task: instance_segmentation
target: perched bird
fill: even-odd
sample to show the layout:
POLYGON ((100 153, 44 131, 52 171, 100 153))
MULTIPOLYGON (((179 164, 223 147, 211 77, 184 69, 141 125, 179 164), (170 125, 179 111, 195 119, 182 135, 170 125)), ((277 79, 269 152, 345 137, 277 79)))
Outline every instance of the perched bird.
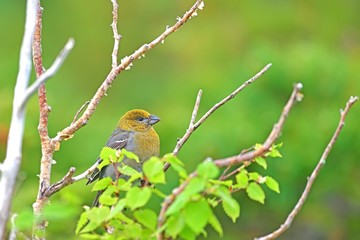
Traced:
MULTIPOLYGON (((142 171, 142 163, 153 156, 159 156, 160 146, 160 140, 158 135, 152 126, 161 120, 160 118, 147 112, 147 111, 139 109, 135 109, 125 113, 120 119, 116 128, 111 135, 106 144, 106 146, 114 149, 125 149, 136 154, 139 158, 139 162, 125 157, 123 163, 130 166, 140 172, 142 171)), ((100 171, 97 169, 92 173, 87 183, 87 184, 91 183, 97 179, 101 179, 107 177, 111 177, 115 182, 116 172, 113 165, 111 164, 103 167, 100 171)), ((102 192, 103 191, 99 191, 96 196, 92 206, 98 206, 99 203, 98 199, 102 192)), ((97 161, 102 161, 99 157, 97 161)))

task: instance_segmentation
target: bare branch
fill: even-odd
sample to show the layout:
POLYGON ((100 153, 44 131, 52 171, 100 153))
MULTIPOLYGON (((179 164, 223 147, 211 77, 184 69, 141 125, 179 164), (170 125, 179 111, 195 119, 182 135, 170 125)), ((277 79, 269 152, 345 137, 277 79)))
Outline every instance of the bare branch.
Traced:
POLYGON ((88 169, 82 173, 74 177, 73 176, 75 172, 76 169, 73 167, 71 167, 66 175, 59 181, 53 184, 44 192, 44 196, 49 197, 55 193, 59 191, 69 185, 73 184, 73 183, 81 180, 86 178, 88 176, 96 169, 99 164, 99 163, 97 160, 95 164, 94 164, 88 169))
POLYGON ((6 156, 4 161, 1 165, 0 184, 0 239, 5 239, 6 231, 6 227, 9 217, 14 189, 15 187, 16 180, 22 159, 22 147, 24 131, 25 113, 24 108, 20 111, 20 102, 29 82, 31 71, 31 46, 35 28, 36 9, 36 5, 34 1, 28 0, 26 6, 26 10, 25 29, 20 51, 19 62, 19 69, 16 81, 16 84, 14 92, 13 107, 6 150, 6 156))
MULTIPOLYGON (((254 82, 256 80, 268 70, 271 66, 271 64, 268 64, 254 76, 245 82, 238 88, 219 102, 217 103, 202 116, 197 122, 192 124, 196 116, 192 116, 189 126, 184 136, 179 140, 178 141, 176 146, 172 153, 176 156, 182 147, 191 135, 207 118, 219 108, 227 102, 233 98, 246 87, 250 84, 254 82)), ((196 113, 199 106, 196 103, 193 112, 194 113, 196 108, 196 113)), ((199 96, 196 101, 200 101, 199 96)))
POLYGON ((213 161, 219 167, 223 167, 235 164, 253 159, 263 154, 268 151, 279 135, 280 132, 290 111, 293 106, 297 101, 301 100, 301 95, 300 91, 302 88, 302 83, 297 83, 294 87, 293 91, 287 103, 284 108, 280 117, 278 121, 274 126, 270 134, 261 147, 255 150, 244 153, 239 155, 213 161))
POLYGON ((74 46, 74 41, 71 37, 68 41, 53 63, 49 69, 47 70, 30 86, 27 89, 20 105, 20 109, 24 108, 25 104, 29 99, 37 90, 39 87, 49 79, 55 75, 65 60, 67 56, 74 46))
POLYGON ((116 68, 118 65, 117 58, 118 60, 118 49, 121 36, 118 32, 117 28, 117 24, 118 20, 117 21, 118 15, 118 5, 117 0, 111 0, 113 7, 113 12, 112 10, 113 17, 113 21, 111 25, 113 31, 114 43, 112 55, 112 68, 116 68))
POLYGON ((128 69, 134 60, 139 59, 147 52, 163 41, 167 37, 171 34, 178 30, 182 26, 193 16, 194 16, 203 0, 197 0, 190 10, 186 12, 182 18, 179 18, 177 22, 172 26, 168 28, 154 40, 148 44, 145 44, 142 46, 131 55, 122 59, 121 63, 117 67, 112 69, 91 100, 87 108, 81 117, 75 122, 61 131, 57 135, 53 140, 55 142, 60 142, 64 139, 71 137, 76 131, 86 124, 92 115, 97 106, 115 79, 123 70, 128 69))
POLYGON ((331 139, 323 153, 319 161, 308 180, 305 188, 299 200, 283 224, 278 229, 271 233, 265 236, 258 238, 254 239, 261 240, 268 240, 276 238, 282 234, 291 226, 292 222, 301 209, 305 202, 313 184, 319 173, 321 169, 324 165, 328 156, 336 141, 345 123, 345 119, 350 109, 353 105, 358 99, 358 97, 350 97, 349 101, 346 104, 345 109, 340 111, 341 114, 339 123, 331 139))

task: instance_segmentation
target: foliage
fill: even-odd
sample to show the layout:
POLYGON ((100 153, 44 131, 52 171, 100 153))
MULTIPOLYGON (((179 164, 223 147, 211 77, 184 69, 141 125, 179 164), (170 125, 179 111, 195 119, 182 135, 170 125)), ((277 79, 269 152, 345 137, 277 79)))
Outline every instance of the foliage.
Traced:
MULTIPOLYGON (((131 171, 125 170, 128 166, 122 165, 118 166, 119 173, 125 175, 113 181, 109 178, 100 179, 93 187, 92 191, 104 191, 99 199, 100 203, 99 207, 86 208, 77 223, 76 234, 85 239, 155 239, 157 235, 162 234, 166 237, 188 239, 192 239, 201 234, 205 236, 209 224, 220 236, 224 235, 222 225, 213 210, 220 205, 227 216, 235 223, 240 215, 240 204, 234 197, 235 192, 245 191, 250 199, 261 203, 265 203, 265 194, 261 185, 265 185, 270 189, 279 193, 279 185, 273 177, 263 176, 258 172, 250 172, 246 168, 254 162, 266 169, 268 157, 281 157, 279 150, 282 144, 273 145, 263 156, 238 166, 235 172, 224 179, 225 171, 220 177, 220 172, 224 170, 218 168, 210 158, 206 159, 197 166, 195 172, 189 174, 181 160, 171 154, 166 155, 162 158, 153 157, 144 163, 142 174, 133 169, 131 171), (162 184, 166 183, 165 173, 163 167, 165 163, 170 163, 177 174, 179 186, 169 193, 162 192, 157 188, 162 184), (163 214, 158 212, 150 204, 154 198, 158 203, 162 201, 163 214), (140 179, 146 179, 152 184, 140 186, 140 179), (164 224, 159 224, 161 218, 165 218, 164 224), (171 202, 166 207, 166 202, 171 202)), ((121 163, 124 155, 137 159, 133 154, 122 150, 115 150, 104 147, 100 155, 106 164, 121 163)), ((257 144, 255 149, 261 146, 257 144)))

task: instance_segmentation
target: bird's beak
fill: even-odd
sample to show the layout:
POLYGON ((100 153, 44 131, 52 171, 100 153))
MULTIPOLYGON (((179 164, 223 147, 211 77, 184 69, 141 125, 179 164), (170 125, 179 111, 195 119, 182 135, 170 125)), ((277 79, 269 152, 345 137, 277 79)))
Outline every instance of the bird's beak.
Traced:
POLYGON ((160 121, 160 118, 155 115, 150 115, 148 123, 150 124, 148 125, 152 125, 151 126, 155 124, 160 121))

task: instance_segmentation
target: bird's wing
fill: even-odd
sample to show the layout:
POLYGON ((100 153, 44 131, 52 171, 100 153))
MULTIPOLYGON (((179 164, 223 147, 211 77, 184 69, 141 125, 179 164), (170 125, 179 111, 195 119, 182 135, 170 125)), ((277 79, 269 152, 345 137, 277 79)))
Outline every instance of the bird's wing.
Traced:
MULTIPOLYGON (((130 132, 122 130, 118 128, 114 130, 114 131, 108 140, 106 146, 116 150, 120 149, 125 148, 129 140, 130 134, 130 132)), ((100 172, 98 168, 97 167, 91 175, 87 183, 86 182, 87 185, 91 183, 100 177, 100 172)), ((102 159, 99 157, 97 160, 98 163, 101 163, 102 159)))

